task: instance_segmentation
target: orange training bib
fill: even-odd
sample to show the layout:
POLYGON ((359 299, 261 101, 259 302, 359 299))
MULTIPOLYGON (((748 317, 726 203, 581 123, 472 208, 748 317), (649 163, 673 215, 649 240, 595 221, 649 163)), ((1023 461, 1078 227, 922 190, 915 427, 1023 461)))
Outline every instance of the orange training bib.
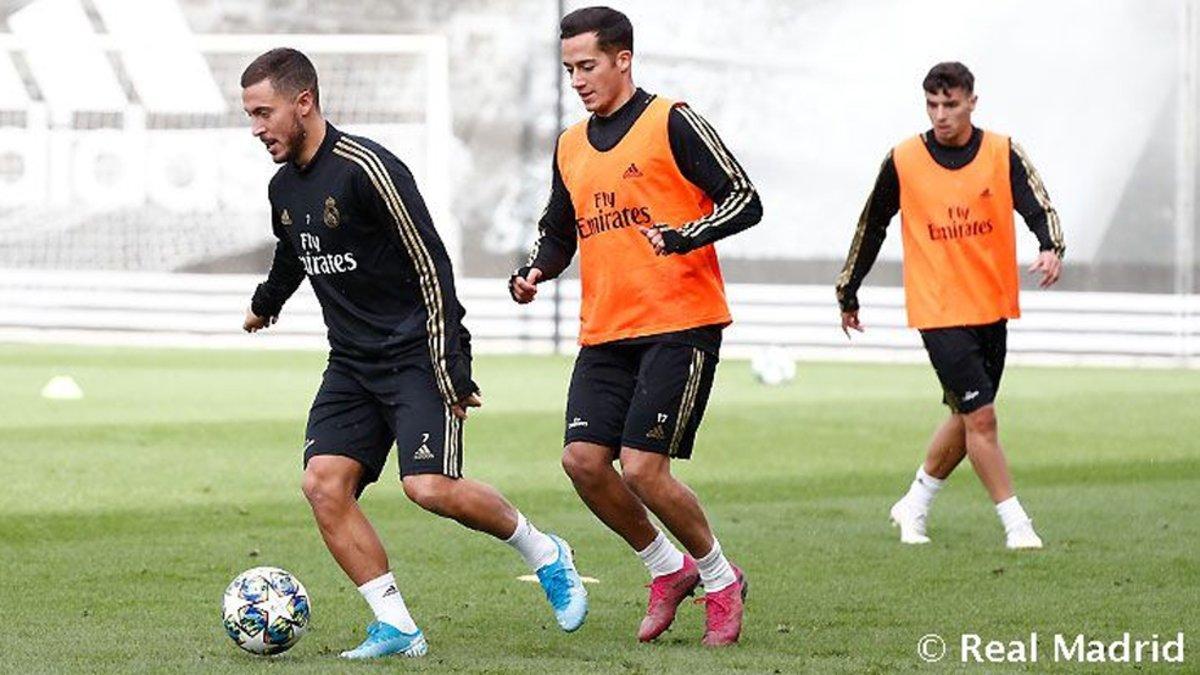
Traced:
POLYGON ((681 175, 671 151, 668 134, 668 117, 675 103, 655 97, 617 146, 605 152, 597 151, 587 140, 587 120, 568 128, 560 137, 557 158, 560 173, 574 205, 581 271, 582 294, 580 344, 587 346, 628 338, 660 334, 731 321, 716 251, 711 245, 680 255, 658 256, 638 228, 664 223, 676 228, 711 213, 714 206, 705 193, 681 175))
POLYGON ((893 158, 899 178, 904 257, 903 269, 908 324, 917 329, 986 324, 1020 316, 1013 207, 1009 168, 1009 138, 985 131, 979 153, 968 165, 954 171, 936 164, 920 135, 904 141, 893 150, 893 158))

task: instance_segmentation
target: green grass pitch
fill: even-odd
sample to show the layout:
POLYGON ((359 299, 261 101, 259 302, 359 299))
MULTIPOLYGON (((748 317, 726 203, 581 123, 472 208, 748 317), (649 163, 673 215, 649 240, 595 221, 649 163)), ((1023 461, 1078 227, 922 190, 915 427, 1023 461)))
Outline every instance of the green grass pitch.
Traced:
MULTIPOLYGON (((589 620, 577 634, 560 634, 536 585, 515 580, 527 571, 509 548, 408 504, 395 478, 395 460, 363 501, 386 543, 407 601, 431 643, 430 655, 412 663, 340 664, 334 655, 358 642, 369 611, 323 547, 299 488, 304 421, 325 360, 323 354, 0 346, 0 672, 343 672, 392 670, 520 672, 883 672, 961 668, 952 642, 964 631, 1006 641, 1059 632, 1117 639, 1122 633, 1200 636, 1200 371, 1009 368, 999 405, 1001 433, 1020 495, 1048 546, 1043 552, 1007 553, 993 508, 967 464, 960 468, 934 506, 929 547, 903 547, 886 521, 887 509, 908 485, 930 433, 944 415, 931 369, 924 365, 800 364, 797 381, 775 389, 755 384, 745 361, 723 363, 692 461, 676 470, 699 494, 727 552, 752 581, 742 645, 718 652, 701 649, 702 609, 688 604, 659 644, 639 645, 633 637, 644 607, 646 574, 638 559, 586 512, 559 467, 562 411, 571 361, 567 358, 483 357, 476 364, 486 403, 467 423, 466 472, 497 486, 542 528, 570 539, 583 574, 594 576, 589 620), (222 589, 241 570, 264 563, 286 567, 306 584, 312 596, 313 629, 291 652, 270 660, 243 654, 224 635, 219 618, 222 589), (71 374, 87 393, 83 401, 45 401, 37 392, 55 374, 71 374), (916 657, 917 640, 929 632, 952 639, 949 661, 929 666, 916 657)), ((1026 667, 1038 671, 1069 669, 1044 662, 1026 667)), ((972 666, 973 670, 1017 671, 1016 666, 972 666)), ((1200 655, 1189 653, 1184 670, 1196 668, 1200 655)))

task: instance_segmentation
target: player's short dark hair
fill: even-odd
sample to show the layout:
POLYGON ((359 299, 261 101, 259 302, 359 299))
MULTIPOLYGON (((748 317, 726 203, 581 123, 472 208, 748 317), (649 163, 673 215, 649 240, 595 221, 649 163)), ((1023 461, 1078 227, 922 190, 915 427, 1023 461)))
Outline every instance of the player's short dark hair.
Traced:
POLYGON ((627 16, 621 12, 604 6, 595 6, 578 9, 564 16, 560 23, 560 39, 568 39, 588 32, 597 34, 597 45, 601 50, 612 54, 627 50, 632 52, 634 42, 633 27, 627 16))
POLYGON ((313 64, 305 54, 292 48, 275 48, 258 56, 244 71, 240 82, 243 89, 268 79, 276 90, 287 95, 296 95, 305 90, 311 91, 315 107, 320 108, 317 72, 313 64))
POLYGON ((961 88, 968 94, 973 93, 974 77, 970 70, 963 64, 959 62, 943 62, 935 65, 926 76, 922 85, 926 92, 934 94, 945 92, 957 88, 961 88))

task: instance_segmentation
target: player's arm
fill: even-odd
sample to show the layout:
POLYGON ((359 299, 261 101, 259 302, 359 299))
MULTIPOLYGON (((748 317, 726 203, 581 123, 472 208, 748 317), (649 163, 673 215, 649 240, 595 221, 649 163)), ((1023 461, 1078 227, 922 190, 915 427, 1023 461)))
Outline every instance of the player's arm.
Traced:
POLYGON ((661 225, 641 229, 657 252, 664 255, 686 253, 747 229, 761 221, 763 212, 760 197, 746 173, 709 123, 686 105, 680 104, 671 111, 668 121, 668 134, 673 156, 683 176, 705 192, 715 205, 709 215, 676 228, 661 225))
POLYGON ((1038 172, 1033 166, 1023 148, 1015 142, 1010 141, 1010 179, 1014 207, 1037 238, 1039 243, 1039 258, 1027 271, 1041 274, 1039 285, 1044 288, 1054 284, 1060 277, 1062 259, 1065 253, 1065 244, 1058 214, 1052 205, 1047 191, 1038 172))
POLYGON ((466 311, 457 299, 451 262, 411 173, 401 161, 388 152, 375 152, 381 170, 368 175, 366 170, 356 173, 355 194, 374 222, 382 224, 393 237, 398 249, 410 257, 421 286, 421 294, 429 320, 428 341, 435 381, 446 403, 459 417, 466 417, 465 408, 479 406, 479 388, 472 378, 471 336, 461 323, 466 311))
POLYGON ((881 165, 873 188, 861 213, 845 264, 836 282, 836 294, 842 316, 841 325, 848 338, 850 329, 862 332, 862 327, 858 317, 859 306, 857 292, 876 259, 886 236, 886 229, 892 218, 899 210, 900 191, 898 176, 892 154, 890 150, 881 165))
POLYGON ((285 303, 297 289, 305 276, 305 271, 280 220, 279 212, 272 204, 272 228, 277 241, 271 267, 266 281, 258 285, 253 295, 244 320, 243 329, 248 332, 256 332, 275 323, 285 303))
POLYGON ((552 182, 550 198, 539 220, 538 229, 538 238, 534 245, 525 265, 515 271, 509 278, 509 291, 513 300, 521 304, 529 303, 536 297, 537 283, 558 277, 569 266, 577 247, 575 227, 576 218, 574 206, 557 165, 557 146, 552 161, 552 182))

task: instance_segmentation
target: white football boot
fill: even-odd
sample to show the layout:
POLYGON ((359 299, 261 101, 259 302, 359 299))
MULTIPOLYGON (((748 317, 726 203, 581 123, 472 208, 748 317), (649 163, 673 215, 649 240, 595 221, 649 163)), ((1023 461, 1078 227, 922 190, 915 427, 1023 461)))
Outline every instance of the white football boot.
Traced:
POLYGON ((1043 542, 1033 529, 1032 520, 1027 520, 1006 532, 1006 548, 1011 550, 1028 549, 1039 549, 1043 548, 1043 542))
POLYGON ((926 534, 926 525, 927 511, 916 508, 910 504, 906 498, 902 498, 891 507, 890 514, 890 519, 894 526, 900 529, 900 541, 905 544, 926 544, 931 542, 930 538, 926 534))

